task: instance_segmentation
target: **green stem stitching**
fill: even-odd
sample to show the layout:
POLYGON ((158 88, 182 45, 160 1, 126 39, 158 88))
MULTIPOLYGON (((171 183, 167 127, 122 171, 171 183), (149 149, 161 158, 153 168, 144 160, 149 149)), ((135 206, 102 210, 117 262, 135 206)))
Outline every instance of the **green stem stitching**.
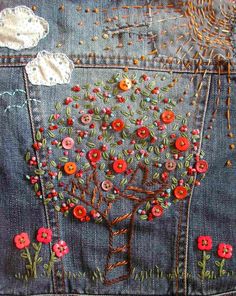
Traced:
POLYGON ((207 277, 209 276, 210 272, 206 270, 206 266, 207 262, 210 258, 210 255, 207 255, 206 251, 203 251, 202 254, 202 261, 199 261, 198 264, 201 269, 200 278, 203 280, 207 277))
POLYGON ((48 277, 50 277, 54 263, 58 260, 57 259, 55 256, 55 252, 51 252, 50 260, 49 260, 48 264, 44 264, 44 267, 46 271, 48 277))
POLYGON ((34 263, 33 261, 32 272, 32 276, 35 278, 37 278, 37 264, 41 262, 40 261, 39 255, 41 250, 42 244, 43 243, 37 243, 39 244, 35 246, 38 246, 35 248, 34 263))
POLYGON ((222 259, 219 266, 219 276, 223 276, 225 274, 225 270, 223 269, 225 261, 225 259, 222 259))

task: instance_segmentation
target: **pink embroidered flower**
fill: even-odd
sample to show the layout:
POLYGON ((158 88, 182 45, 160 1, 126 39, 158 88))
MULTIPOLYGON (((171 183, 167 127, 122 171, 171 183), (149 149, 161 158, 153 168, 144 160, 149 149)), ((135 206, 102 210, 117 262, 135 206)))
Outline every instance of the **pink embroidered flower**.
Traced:
POLYGON ((16 248, 21 249, 27 248, 30 244, 30 240, 27 233, 21 233, 19 234, 14 237, 14 241, 16 248))
POLYGON ((198 239, 198 249, 202 251, 208 251, 212 249, 212 238, 209 236, 199 236, 198 239))
POLYGON ((66 243, 67 242, 65 242, 61 240, 58 243, 54 244, 52 248, 53 252, 55 252, 55 255, 59 258, 63 257, 65 255, 69 252, 69 249, 66 243))
POLYGON ((223 243, 221 243, 218 246, 218 248, 217 252, 219 257, 226 259, 230 259, 232 257, 232 253, 233 249, 232 245, 223 243))
POLYGON ((37 238, 36 236, 37 241, 42 243, 47 244, 51 242, 52 238, 52 233, 51 229, 43 228, 43 227, 39 229, 37 233, 37 238))

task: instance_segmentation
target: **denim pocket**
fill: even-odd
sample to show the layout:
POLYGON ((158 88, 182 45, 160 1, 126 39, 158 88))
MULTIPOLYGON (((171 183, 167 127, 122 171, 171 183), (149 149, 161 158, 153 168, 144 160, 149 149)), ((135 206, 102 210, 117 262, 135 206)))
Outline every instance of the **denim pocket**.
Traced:
POLYGON ((184 232, 180 229, 185 213, 183 206, 187 203, 195 178, 187 173, 196 163, 196 155, 204 160, 204 153, 199 151, 208 99, 211 76, 199 74, 184 70, 177 64, 170 64, 164 60, 138 68, 132 67, 127 71, 117 58, 91 58, 84 56, 74 70, 70 85, 48 87, 31 85, 27 80, 27 92, 30 99, 29 112, 32 116, 32 124, 35 148, 43 172, 39 184, 43 200, 37 200, 39 208, 46 204, 49 225, 54 234, 54 241, 60 238, 66 241, 71 252, 59 262, 55 263, 54 284, 57 293, 72 291, 78 293, 107 293, 115 294, 120 291, 126 294, 142 294, 160 290, 160 295, 167 294, 171 283, 182 281, 178 268, 182 265, 185 245, 183 240, 184 232))

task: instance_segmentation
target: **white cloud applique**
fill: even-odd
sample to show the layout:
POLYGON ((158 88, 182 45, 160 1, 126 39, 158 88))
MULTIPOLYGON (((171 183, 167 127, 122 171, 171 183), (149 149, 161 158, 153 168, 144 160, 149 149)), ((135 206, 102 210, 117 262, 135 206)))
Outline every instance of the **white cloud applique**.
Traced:
POLYGON ((42 51, 37 54, 37 57, 28 63, 25 68, 30 82, 35 85, 41 85, 50 86, 58 84, 65 84, 69 83, 73 69, 74 69, 74 64, 65 54, 61 53, 53 53, 45 51, 42 51))
POLYGON ((0 13, 0 47, 7 47, 11 49, 18 50, 35 47, 41 39, 47 35, 49 31, 49 25, 47 21, 41 17, 39 17, 29 8, 25 6, 18 6, 14 8, 9 8, 3 9, 0 13))

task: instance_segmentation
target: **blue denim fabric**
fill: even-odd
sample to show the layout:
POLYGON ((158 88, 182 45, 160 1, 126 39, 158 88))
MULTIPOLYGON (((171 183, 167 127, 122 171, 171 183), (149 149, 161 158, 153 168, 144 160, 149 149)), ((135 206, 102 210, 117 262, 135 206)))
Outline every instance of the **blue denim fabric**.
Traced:
MULTIPOLYGON (((201 58, 202 49, 198 42, 190 38, 188 43, 183 43, 193 34, 187 20, 183 22, 180 11, 186 12, 188 1, 117 1, 65 1, 0 0, 0 9, 22 5, 30 7, 37 6, 35 13, 48 21, 50 28, 49 35, 34 48, 17 51, 6 48, 0 48, 0 118, 1 136, 0 157, 1 170, 0 191, 0 295, 236 295, 235 273, 236 261, 234 251, 231 259, 226 261, 226 269, 233 273, 225 276, 202 280, 199 276, 199 263, 202 252, 197 247, 197 237, 208 234, 213 240, 213 247, 207 269, 216 271, 217 249, 218 243, 225 242, 236 248, 235 213, 236 184, 235 180, 236 166, 236 157, 235 150, 229 149, 229 145, 235 143, 235 138, 228 137, 229 132, 236 134, 236 113, 235 23, 232 17, 232 57, 227 59, 224 43, 216 45, 212 56, 209 53, 214 44, 209 45, 208 53, 201 58), (77 85, 94 84, 98 81, 107 81, 118 73, 123 73, 124 66, 129 68, 128 75, 147 75, 155 78, 160 89, 173 81, 174 77, 179 79, 175 86, 169 90, 168 96, 177 102, 184 96, 184 101, 175 107, 176 114, 190 114, 188 121, 189 130, 200 129, 200 144, 205 154, 204 159, 209 163, 209 169, 199 186, 192 185, 188 198, 171 205, 160 219, 149 222, 141 220, 135 215, 131 252, 132 272, 128 279, 109 285, 94 277, 93 272, 99 269, 103 274, 108 252, 109 234, 106 224, 80 223, 71 216, 65 217, 56 211, 51 203, 44 205, 42 201, 36 198, 33 190, 25 176, 29 174, 29 167, 25 161, 25 153, 35 141, 36 131, 41 127, 47 127, 50 115, 55 113, 55 104, 72 95, 71 87, 77 85), (13 237, 18 233, 27 232, 32 240, 40 227, 50 227, 53 232, 53 243, 61 239, 67 242, 70 252, 55 264, 50 278, 40 275, 37 279, 21 280, 14 277, 18 273, 24 274, 24 265, 13 243, 13 237), (70 83, 50 87, 31 84, 25 71, 25 66, 41 50, 64 53, 76 64, 70 83), (228 95, 229 75, 228 64, 230 60, 231 131, 227 129, 227 119, 225 115, 228 109, 226 102, 228 95), (217 117, 213 122, 213 129, 208 128, 217 105, 217 117), (119 17, 119 28, 115 21, 107 22, 107 18, 119 17), (220 100, 217 104, 220 68, 220 100), (105 33, 109 34, 108 40, 101 37, 105 33), (99 13, 94 13, 93 8, 99 8, 99 13), (92 41, 93 36, 98 36, 98 41, 92 41), (83 7, 81 11, 75 10, 79 6, 83 7), (150 39, 151 34, 156 35, 155 39, 150 39), (135 58, 139 60, 138 64, 133 63, 135 58), (147 56, 144 60, 140 60, 140 56, 147 56), (128 34, 124 27, 130 27, 128 34), (181 44, 184 50, 177 50, 181 44), (193 56, 197 51, 201 56, 193 56), (232 166, 226 164, 230 159, 232 166), (65 8, 58 9, 63 3, 65 8), (187 88, 187 95, 182 95, 187 88), (199 83, 202 87, 198 93, 199 83), (77 25, 82 21, 83 25, 77 25)), ((111 211, 111 220, 126 213, 133 204, 123 200, 111 211)), ((232 11, 233 4, 229 1, 214 1, 213 6, 216 17, 222 17, 220 8, 224 7, 226 11, 232 11)), ((41 256, 45 261, 49 260, 51 244, 42 249, 41 256)), ((128 272, 123 266, 121 271, 114 269, 110 279, 116 278, 128 272)), ((118 237, 117 246, 125 244, 128 236, 118 237)), ((142 187, 141 174, 134 185, 142 187)), ((138 110, 139 106, 135 101, 132 105, 132 110, 138 110)), ((123 260, 124 256, 117 254, 116 260, 123 260)), ((153 120, 151 115, 146 121, 149 125, 153 120)), ((116 148, 116 154, 122 151, 122 146, 116 148)), ((196 8, 200 6, 199 1, 193 1, 196 8)), ((104 172, 99 172, 99 178, 103 180, 104 172)), ((96 107, 101 108, 102 103, 95 102, 96 107)), ((80 148, 88 152, 88 147, 84 145, 80 148)), ((115 103, 102 106, 113 107, 115 103)), ((115 111, 115 116, 120 116, 119 111, 115 111)), ((122 178, 118 177, 117 186, 122 178)), ((150 171, 154 170, 149 163, 150 171)), ((96 147, 101 144, 95 142, 96 147)))

